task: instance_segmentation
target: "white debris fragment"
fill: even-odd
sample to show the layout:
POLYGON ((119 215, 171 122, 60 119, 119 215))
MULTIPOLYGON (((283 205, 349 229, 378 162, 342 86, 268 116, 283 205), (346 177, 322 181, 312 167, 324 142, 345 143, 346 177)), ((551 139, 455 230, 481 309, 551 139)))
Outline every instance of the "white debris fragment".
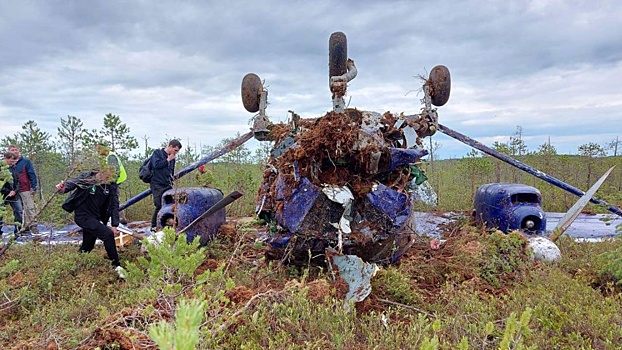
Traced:
POLYGON ((530 257, 534 260, 539 261, 552 262, 556 262, 561 260, 561 252, 554 242, 544 237, 538 236, 530 237, 527 247, 530 257))

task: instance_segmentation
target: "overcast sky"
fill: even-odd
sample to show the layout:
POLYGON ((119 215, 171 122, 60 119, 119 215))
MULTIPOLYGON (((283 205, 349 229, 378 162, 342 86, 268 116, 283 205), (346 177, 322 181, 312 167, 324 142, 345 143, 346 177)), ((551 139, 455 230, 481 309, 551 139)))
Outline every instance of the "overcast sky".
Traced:
MULTIPOLYGON (((305 118, 321 116, 332 108, 328 82, 328 39, 332 32, 343 31, 348 37, 348 55, 355 61, 359 75, 348 87, 349 106, 364 110, 416 113, 420 110, 420 76, 442 63, 451 70, 452 90, 448 104, 438 109, 440 123, 487 144, 506 142, 520 124, 526 144, 532 151, 549 139, 560 153, 576 154, 578 146, 592 141, 604 145, 622 134, 622 2, 616 0, 566 1, 546 0, 524 1, 271 1, 115 1, 46 1, 6 0, 0 1, 0 138, 20 132, 25 121, 34 120, 40 128, 56 137, 61 118, 71 115, 80 118, 87 129, 102 128, 104 114, 117 114, 139 141, 146 135, 152 148, 174 135, 190 146, 215 145, 225 138, 249 131, 252 115, 243 108, 239 87, 245 74, 253 71, 266 81, 269 103, 267 113, 274 122, 285 122, 291 109, 305 118)), ((441 144, 441 157, 463 157, 471 149, 439 133, 433 139, 441 144)))

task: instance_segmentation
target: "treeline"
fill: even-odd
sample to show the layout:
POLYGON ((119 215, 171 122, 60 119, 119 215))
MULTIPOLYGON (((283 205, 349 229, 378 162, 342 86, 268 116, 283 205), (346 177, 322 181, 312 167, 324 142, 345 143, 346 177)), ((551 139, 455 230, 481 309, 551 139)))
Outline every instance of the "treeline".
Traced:
MULTIPOLYGON (((40 185, 38 205, 50 201, 49 205, 38 214, 41 222, 68 222, 71 218, 60 209, 61 197, 54 195, 54 184, 94 165, 97 160, 94 148, 97 143, 104 142, 121 157, 128 173, 128 179, 120 188, 121 203, 147 189, 148 185, 140 181, 137 174, 140 162, 153 152, 145 136, 139 142, 119 116, 110 113, 105 115, 100 129, 87 129, 79 118, 72 116, 60 119, 60 124, 55 135, 42 131, 34 121, 30 120, 23 125, 21 132, 3 138, 0 142, 4 150, 11 144, 19 144, 23 155, 31 159, 37 172, 40 185)), ((474 192, 480 184, 494 182, 512 182, 523 183, 537 187, 543 194, 545 211, 565 211, 576 201, 577 197, 497 159, 473 150, 460 159, 436 160, 435 155, 441 145, 432 141, 429 147, 431 155, 424 165, 430 182, 438 194, 439 200, 438 210, 471 210, 474 192)), ((619 147, 622 143, 617 139, 602 145, 591 142, 579 146, 575 155, 560 155, 548 141, 531 151, 527 148, 522 137, 522 129, 519 125, 507 143, 495 142, 493 148, 578 188, 586 191, 610 166, 619 165, 598 192, 597 197, 617 206, 622 206, 622 158, 619 154, 619 147)), ((220 189, 226 194, 234 189, 246 195, 228 208, 230 216, 248 216, 254 213, 256 192, 261 182, 264 164, 272 144, 263 141, 259 149, 252 151, 243 145, 207 165, 210 185, 220 189)), ((197 146, 173 136, 181 140, 184 145, 177 159, 177 171, 218 150, 236 137, 225 138, 219 144, 197 146)), ((125 216, 130 220, 148 219, 152 208, 150 197, 125 210, 125 216)), ((177 186, 205 186, 205 179, 190 174, 178 181, 177 186)), ((169 139, 162 139, 158 147, 164 147, 169 139)), ((603 211, 591 205, 593 211, 603 211)))
MULTIPOLYGON (((430 182, 436 190, 439 197, 439 210, 471 210, 474 192, 482 184, 496 182, 522 183, 536 187, 542 192, 544 210, 549 211, 565 212, 577 201, 578 197, 570 193, 489 155, 484 154, 476 150, 472 150, 462 158, 428 162, 426 166, 430 182)), ((618 207, 622 206, 622 157, 618 151, 622 141, 616 139, 603 145, 591 142, 579 146, 575 155, 560 155, 550 141, 539 146, 534 150, 529 150, 522 138, 522 128, 518 126, 516 132, 512 135, 507 143, 494 142, 492 148, 579 189, 586 191, 611 167, 616 165, 617 169, 612 173, 598 191, 596 197, 618 207)), ((591 204, 586 209, 598 212, 608 212, 591 204)))
MULTIPOLYGON (((0 140, 0 146, 5 151, 12 143, 20 146, 22 155, 30 159, 35 167, 39 184, 37 205, 41 208, 44 203, 50 202, 38 215, 40 222, 61 223, 70 221, 70 216, 59 208, 63 198, 54 194, 54 185, 60 181, 94 167, 99 162, 95 149, 95 145, 102 142, 121 157, 129 178, 120 186, 120 199, 122 203, 128 199, 148 189, 148 185, 138 179, 138 170, 141 162, 153 152, 154 148, 150 147, 146 136, 139 141, 119 116, 109 113, 104 116, 101 129, 87 129, 79 117, 69 116, 60 119, 60 124, 55 135, 42 130, 33 119, 28 121, 22 126, 22 131, 5 137, 0 140)), ((221 189, 225 192, 234 189, 246 194, 244 200, 234 203, 230 209, 234 215, 253 213, 254 198, 262 173, 262 163, 266 158, 270 145, 264 142, 264 146, 252 152, 243 145, 215 160, 207 168, 213 175, 211 185, 221 189)), ((175 136, 160 140, 158 147, 165 147, 169 139, 175 138, 182 141, 183 147, 177 158, 177 171, 218 150, 238 136, 223 139, 218 145, 205 145, 198 147, 175 136)), ((150 197, 127 209, 124 214, 130 220, 148 219, 153 207, 150 197)), ((196 186, 201 185, 199 180, 191 174, 179 180, 178 186, 196 186)))

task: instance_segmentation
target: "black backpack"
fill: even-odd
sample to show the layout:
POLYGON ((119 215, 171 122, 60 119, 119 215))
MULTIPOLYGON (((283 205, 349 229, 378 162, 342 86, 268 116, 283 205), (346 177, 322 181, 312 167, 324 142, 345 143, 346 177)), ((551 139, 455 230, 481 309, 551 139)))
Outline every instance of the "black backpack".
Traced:
POLYGON ((150 157, 144 160, 141 165, 139 169, 139 175, 138 173, 140 180, 141 180, 146 183, 150 183, 152 179, 153 174, 152 171, 151 160, 152 156, 150 156, 150 157))

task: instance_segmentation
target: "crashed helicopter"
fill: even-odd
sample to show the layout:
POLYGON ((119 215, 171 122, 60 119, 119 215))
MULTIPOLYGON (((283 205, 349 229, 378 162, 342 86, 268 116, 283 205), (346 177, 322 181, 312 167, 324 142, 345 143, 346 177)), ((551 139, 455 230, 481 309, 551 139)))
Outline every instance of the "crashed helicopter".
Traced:
POLYGON ((433 135, 436 131, 438 118, 436 108, 448 102, 450 91, 450 72, 445 66, 435 66, 421 88, 424 94, 422 111, 412 115, 363 111, 346 107, 344 99, 348 83, 356 77, 357 69, 353 60, 347 57, 347 38, 341 32, 332 34, 329 41, 329 87, 332 94, 333 110, 318 118, 302 119, 291 110, 291 121, 286 124, 272 124, 266 116, 267 92, 258 75, 251 73, 245 75, 242 84, 242 100, 247 111, 258 114, 255 118, 255 135, 258 139, 274 142, 257 197, 257 215, 272 228, 268 244, 268 257, 296 264, 321 264, 325 261, 327 252, 358 256, 366 262, 393 263, 414 243, 416 233, 413 205, 417 199, 435 203, 436 197, 419 165, 428 152, 423 146, 422 138, 433 135), (409 145, 405 131, 408 127, 414 132, 415 140, 409 145))
MULTIPOLYGON (((266 242, 268 257, 294 264, 322 264, 353 256, 372 263, 395 263, 410 247, 417 237, 414 204, 418 200, 434 205, 436 196, 420 166, 422 158, 428 154, 421 140, 439 131, 470 146, 520 169, 582 198, 559 223, 550 240, 541 225, 534 235, 529 228, 537 222, 525 219, 525 227, 517 227, 529 237, 535 250, 546 252, 557 248, 553 242, 588 201, 605 206, 610 212, 622 216, 621 210, 593 197, 599 184, 586 193, 504 154, 498 152, 440 123, 437 108, 447 104, 450 95, 451 81, 449 70, 441 65, 434 67, 423 81, 420 112, 412 114, 364 111, 346 107, 345 98, 348 85, 357 75, 357 67, 347 54, 347 40, 345 34, 338 32, 331 35, 329 41, 329 88, 332 95, 332 110, 317 118, 304 119, 292 111, 289 123, 272 124, 266 114, 268 92, 258 75, 249 72, 241 83, 242 102, 246 110, 254 114, 252 130, 175 174, 175 178, 179 178, 243 144, 254 137, 258 140, 274 142, 257 196, 256 214, 265 221, 270 229, 266 242)), ((178 233, 185 233, 190 241, 199 235, 202 246, 214 238, 220 225, 225 222, 224 207, 242 195, 236 192, 224 196, 219 191, 200 188, 176 188, 164 194, 164 205, 158 216, 158 228, 173 225, 178 233)), ((122 210, 149 196, 152 191, 146 190, 119 206, 122 210)), ((558 249, 554 254, 540 254, 545 261, 559 259, 558 249)), ((131 236, 135 232, 124 228, 122 232, 131 236)))
MULTIPOLYGON (((433 135, 438 131, 578 196, 583 207, 588 201, 602 205, 615 214, 622 216, 621 210, 593 197, 598 185, 586 193, 551 176, 484 145, 439 123, 437 108, 447 104, 450 95, 451 81, 449 70, 441 65, 434 67, 423 82, 420 112, 411 115, 365 111, 346 107, 345 100, 348 84, 359 74, 354 62, 347 54, 347 38, 343 32, 335 32, 329 38, 329 88, 332 95, 332 110, 318 118, 304 119, 292 111, 289 123, 272 124, 266 113, 268 92, 258 75, 250 73, 243 78, 241 86, 242 101, 246 110, 254 114, 252 130, 232 141, 223 148, 181 170, 175 177, 179 178, 218 157, 229 152, 254 137, 258 140, 274 142, 257 196, 256 214, 271 228, 266 241, 267 257, 295 264, 323 264, 338 257, 353 256, 372 263, 394 263, 408 250, 416 238, 414 202, 418 200, 431 204, 435 204, 436 196, 420 166, 421 159, 427 155, 422 139, 433 135), (414 141, 408 142, 408 133, 414 134, 414 141)), ((199 229, 197 223, 212 213, 221 213, 225 205, 240 197, 238 192, 228 196, 214 195, 209 209, 200 216, 197 210, 185 210, 193 216, 174 223, 178 232, 187 232, 189 238, 200 235, 202 245, 213 238, 223 216, 207 230, 199 229)), ((532 220, 524 220, 525 227, 517 227, 530 237, 532 246, 545 261, 559 259, 558 249, 542 228, 532 233, 532 220)), ((561 234, 580 210, 575 208, 559 224, 555 239, 561 234)), ((149 189, 122 204, 121 210, 150 195, 149 189)), ((166 226, 172 214, 162 211, 158 217, 158 227, 166 226)), ((196 192, 196 189, 177 189, 178 193, 196 192)))

